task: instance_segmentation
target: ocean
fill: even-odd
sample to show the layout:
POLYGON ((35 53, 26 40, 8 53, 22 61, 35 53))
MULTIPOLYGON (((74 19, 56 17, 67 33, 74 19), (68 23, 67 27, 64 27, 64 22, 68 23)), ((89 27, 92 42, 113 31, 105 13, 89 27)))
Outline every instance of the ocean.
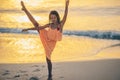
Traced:
MULTIPOLYGON (((100 0, 102 1, 94 0, 70 0, 69 11, 66 23, 65 24, 64 28, 62 41, 58 42, 55 49, 52 54, 52 60, 56 62, 57 61, 65 61, 84 60, 94 60, 99 59, 116 58, 120 58, 120 24, 120 1, 118 0, 100 0)), ((38 34, 37 31, 32 31, 22 32, 20 31, 24 28, 28 28, 33 27, 33 26, 28 19, 25 14, 21 9, 20 0, 12 0, 6 1, 0 0, 1 5, 0 6, 0 63, 26 63, 43 62, 45 61, 45 57, 44 50, 42 45, 38 34)), ((43 25, 49 22, 48 19, 49 12, 52 10, 57 10, 59 13, 61 18, 63 17, 64 11, 65 1, 63 0, 59 1, 53 0, 24 0, 25 4, 28 9, 39 23, 39 24, 43 25)))

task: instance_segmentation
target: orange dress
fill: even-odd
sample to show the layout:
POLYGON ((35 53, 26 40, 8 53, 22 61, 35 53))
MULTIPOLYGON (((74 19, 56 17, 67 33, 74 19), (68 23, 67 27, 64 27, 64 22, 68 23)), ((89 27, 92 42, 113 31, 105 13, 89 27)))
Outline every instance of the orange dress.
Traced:
POLYGON ((59 30, 55 29, 51 29, 51 28, 50 26, 48 30, 44 29, 40 30, 39 33, 41 40, 42 43, 45 50, 46 55, 48 59, 51 59, 51 54, 55 47, 57 41, 60 41, 62 38, 62 34, 59 30))

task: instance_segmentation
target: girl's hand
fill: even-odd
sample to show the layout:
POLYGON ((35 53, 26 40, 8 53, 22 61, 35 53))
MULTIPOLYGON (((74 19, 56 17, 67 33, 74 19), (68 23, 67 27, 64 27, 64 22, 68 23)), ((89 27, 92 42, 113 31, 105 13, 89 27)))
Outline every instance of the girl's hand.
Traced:
POLYGON ((69 0, 66 0, 66 4, 68 7, 69 3, 69 0))
POLYGON ((24 11, 26 9, 23 1, 21 1, 22 10, 24 11))
POLYGON ((23 32, 27 31, 27 29, 22 29, 22 33, 23 32))

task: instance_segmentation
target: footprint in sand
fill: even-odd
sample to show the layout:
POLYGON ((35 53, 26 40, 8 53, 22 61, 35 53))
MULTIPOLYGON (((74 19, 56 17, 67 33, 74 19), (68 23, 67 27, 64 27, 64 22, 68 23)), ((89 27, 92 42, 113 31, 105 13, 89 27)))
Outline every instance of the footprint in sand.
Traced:
POLYGON ((31 67, 40 67, 38 65, 34 65, 31 67))
POLYGON ((20 73, 26 73, 28 71, 24 71, 20 70, 20 73))
POLYGON ((9 74, 11 73, 3 73, 2 75, 4 76, 9 74))
POLYGON ((36 69, 32 72, 39 72, 40 70, 41 69, 36 69))
POLYGON ((45 65, 42 65, 42 68, 45 68, 45 65))
POLYGON ((14 78, 20 77, 20 75, 15 75, 14 78))
POLYGON ((58 78, 65 78, 62 76, 60 77, 58 78))
POLYGON ((40 80, 36 77, 32 77, 28 80, 40 80))
POLYGON ((1 75, 6 76, 4 75, 9 75, 11 73, 9 72, 11 71, 7 70, 1 75))

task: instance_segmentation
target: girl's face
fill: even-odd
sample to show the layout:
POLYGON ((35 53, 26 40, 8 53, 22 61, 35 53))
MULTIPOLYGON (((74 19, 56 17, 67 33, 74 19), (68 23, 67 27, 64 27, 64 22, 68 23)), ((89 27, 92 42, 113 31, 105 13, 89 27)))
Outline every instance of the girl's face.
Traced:
POLYGON ((56 15, 52 14, 50 16, 50 21, 53 23, 57 23, 57 19, 56 15))

